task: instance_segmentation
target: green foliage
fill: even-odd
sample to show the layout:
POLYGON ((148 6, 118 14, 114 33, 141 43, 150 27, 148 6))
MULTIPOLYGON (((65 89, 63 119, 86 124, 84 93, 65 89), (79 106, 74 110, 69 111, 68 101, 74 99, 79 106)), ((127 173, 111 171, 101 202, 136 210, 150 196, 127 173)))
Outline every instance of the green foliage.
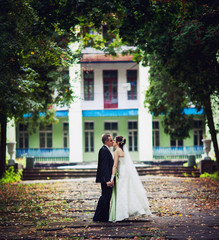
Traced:
POLYGON ((185 177, 188 177, 188 174, 187 173, 183 173, 184 178, 185 177))
MULTIPOLYGON (((219 91, 219 81, 215 80, 219 78, 219 67, 217 59, 218 53, 218 35, 219 27, 216 20, 218 11, 217 4, 213 1, 203 1, 200 4, 195 1, 155 1, 151 0, 141 1, 129 0, 131 1, 97 1, 93 2, 85 0, 79 3, 79 7, 83 5, 85 15, 79 18, 79 24, 81 27, 80 36, 84 36, 83 42, 85 46, 92 46, 114 55, 122 51, 121 45, 135 46, 135 48, 121 52, 124 54, 133 54, 134 60, 150 66, 151 70, 151 85, 146 97, 146 101, 149 105, 150 111, 157 115, 162 113, 165 117, 163 122, 166 133, 170 134, 173 138, 186 138, 191 127, 191 123, 192 119, 184 114, 182 110, 193 105, 199 109, 203 107, 209 119, 211 118, 211 107, 209 103, 212 95, 217 95, 219 91), (103 36, 98 34, 103 33, 102 24, 106 27, 103 36)), ((209 120, 209 125, 213 135, 215 131, 213 125, 209 120)))
POLYGON ((188 98, 186 98, 185 92, 182 86, 180 86, 162 66, 158 59, 152 56, 148 59, 150 59, 151 68, 150 69, 150 84, 148 89, 146 92, 145 105, 149 108, 150 112, 156 116, 163 115, 162 122, 164 128, 164 132, 170 135, 172 139, 183 139, 189 136, 189 131, 193 126, 192 122, 193 118, 191 115, 187 115, 182 112, 189 105, 188 98))
MULTIPOLYGON (((78 52, 72 53, 69 48, 69 41, 76 41, 75 32, 71 29, 64 30, 61 26, 59 20, 64 17, 58 14, 58 10, 63 1, 19 0, 0 0, 1 7, 0 14, 0 47, 1 51, 0 58, 0 123, 5 128, 5 122, 12 118, 18 121, 22 120, 24 114, 29 114, 28 120, 29 126, 34 125, 36 128, 40 123, 49 124, 56 122, 54 114, 51 110, 52 105, 68 106, 73 100, 73 92, 70 85, 68 73, 66 69, 71 63, 77 61, 80 55, 78 52), (45 116, 40 120, 39 112, 45 116)), ((2 177, 5 167, 5 130, 1 140, 0 169, 0 177, 2 177)))
POLYGON ((14 167, 12 166, 8 168, 8 171, 7 169, 3 177, 3 178, 0 179, 0 184, 6 184, 10 183, 17 182, 21 181, 22 174, 22 170, 21 170, 17 172, 14 171, 14 167))
MULTIPOLYGON (((61 29, 54 15, 49 16, 44 10, 51 5, 50 1, 43 5, 41 1, 17 0, 13 1, 12 0, 1 1, 4 10, 0 16, 1 21, 0 28, 1 37, 0 38, 0 45, 2 52, 0 59, 0 64, 1 68, 0 75, 1 80, 0 87, 0 115, 9 118, 14 117, 18 119, 22 119, 24 113, 30 113, 35 121, 39 112, 47 114, 50 104, 68 105, 73 99, 72 97, 73 93, 69 85, 68 73, 64 67, 67 66, 78 58, 78 53, 72 54, 68 46, 69 41, 75 37, 72 31, 67 32, 61 29)), ((59 7, 59 3, 55 3, 52 9, 59 7)))
POLYGON ((1 50, 0 61, 0 119, 14 117, 20 121, 24 113, 30 113, 32 123, 39 123, 39 111, 46 115, 45 120, 55 121, 50 110, 53 104, 68 105, 73 99, 73 94, 64 67, 79 60, 80 50, 72 54, 68 46, 70 42, 75 42, 82 38, 84 46, 91 46, 103 50, 109 54, 115 55, 122 50, 121 45, 135 46, 130 50, 126 50, 121 54, 133 54, 135 61, 151 66, 151 84, 146 101, 150 106, 150 110, 156 115, 160 113, 164 114, 164 120, 165 132, 170 134, 174 138, 184 138, 188 135, 191 119, 184 115, 182 109, 193 104, 199 109, 203 107, 207 115, 210 129, 218 161, 219 161, 214 124, 211 118, 212 116, 210 99, 212 95, 217 96, 219 92, 219 75, 218 52, 219 40, 218 36, 219 28, 217 20, 218 8, 216 1, 205 0, 200 3, 196 1, 167 1, 163 0, 157 1, 152 0, 138 1, 134 0, 124 1, 98 0, 94 1, 86 0, 81 1, 69 0, 46 1, 42 0, 0 0, 2 8, 0 16, 0 46, 1 50))
POLYGON ((202 174, 201 173, 200 178, 209 178, 216 181, 219 181, 219 173, 218 172, 212 173, 214 174, 210 174, 206 172, 202 174))

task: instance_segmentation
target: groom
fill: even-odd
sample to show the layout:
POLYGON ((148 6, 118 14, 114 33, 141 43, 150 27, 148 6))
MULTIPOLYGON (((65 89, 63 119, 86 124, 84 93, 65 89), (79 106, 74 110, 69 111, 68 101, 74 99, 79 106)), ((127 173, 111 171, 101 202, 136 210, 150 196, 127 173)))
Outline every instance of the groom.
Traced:
POLYGON ((113 141, 111 136, 107 134, 106 134, 102 136, 102 141, 104 145, 102 147, 99 151, 98 158, 98 165, 96 178, 96 182, 100 182, 101 184, 102 193, 99 199, 93 220, 94 221, 107 222, 109 219, 109 217, 110 199, 111 201, 113 183, 111 182, 110 181, 112 172, 113 162, 114 164, 112 153, 111 155, 110 149, 113 145, 113 141))

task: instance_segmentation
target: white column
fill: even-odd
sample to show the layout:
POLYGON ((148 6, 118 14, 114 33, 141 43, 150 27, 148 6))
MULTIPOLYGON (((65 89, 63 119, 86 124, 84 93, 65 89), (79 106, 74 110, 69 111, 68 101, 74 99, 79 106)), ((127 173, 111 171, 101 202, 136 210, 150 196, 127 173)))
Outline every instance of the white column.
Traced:
MULTIPOLYGON (((71 87, 74 93, 73 93, 76 98, 74 98, 73 102, 70 107, 69 110, 69 141, 70 157, 69 155, 70 162, 82 162, 83 160, 82 138, 82 119, 81 98, 81 69, 80 64, 74 64, 70 67, 69 71, 70 77, 71 87)), ((72 50, 75 51, 74 46, 72 46, 72 50)))
POLYGON ((152 116, 149 112, 144 106, 145 94, 146 90, 149 85, 149 67, 144 67, 141 65, 139 65, 139 105, 138 126, 139 154, 139 160, 142 161, 149 161, 153 160, 153 155, 152 136, 152 116))

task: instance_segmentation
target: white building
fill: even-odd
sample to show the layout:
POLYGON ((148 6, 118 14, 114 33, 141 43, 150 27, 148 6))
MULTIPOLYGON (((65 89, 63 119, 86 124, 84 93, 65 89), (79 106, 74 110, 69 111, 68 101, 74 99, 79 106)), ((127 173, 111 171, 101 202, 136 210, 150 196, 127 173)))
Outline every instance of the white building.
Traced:
POLYGON ((145 91, 148 84, 148 69, 132 61, 132 56, 124 56, 118 55, 118 57, 106 56, 101 52, 89 48, 83 53, 83 57, 81 60, 81 64, 77 64, 70 67, 70 75, 72 87, 78 98, 71 106, 69 110, 69 134, 70 162, 97 161, 98 151, 102 144, 101 139, 102 134, 109 133, 113 136, 120 135, 124 136, 127 140, 127 145, 134 161, 151 161, 153 157, 152 154, 152 116, 144 107, 145 91))

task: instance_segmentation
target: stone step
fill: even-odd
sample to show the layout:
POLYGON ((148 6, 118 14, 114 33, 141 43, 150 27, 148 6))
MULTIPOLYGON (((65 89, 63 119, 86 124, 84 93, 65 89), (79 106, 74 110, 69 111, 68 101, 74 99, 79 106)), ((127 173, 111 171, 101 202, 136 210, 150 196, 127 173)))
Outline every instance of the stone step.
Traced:
MULTIPOLYGON (((24 169, 23 171, 23 175, 22 179, 25 180, 33 180, 54 179, 78 178, 95 177, 96 175, 96 169, 58 169, 54 168, 46 169, 34 168, 32 169, 24 169)), ((188 177, 199 177, 200 175, 199 170, 192 167, 172 166, 159 166, 150 167, 152 166, 148 167, 137 167, 138 174, 141 176, 148 175, 157 175, 167 176, 188 177)))

